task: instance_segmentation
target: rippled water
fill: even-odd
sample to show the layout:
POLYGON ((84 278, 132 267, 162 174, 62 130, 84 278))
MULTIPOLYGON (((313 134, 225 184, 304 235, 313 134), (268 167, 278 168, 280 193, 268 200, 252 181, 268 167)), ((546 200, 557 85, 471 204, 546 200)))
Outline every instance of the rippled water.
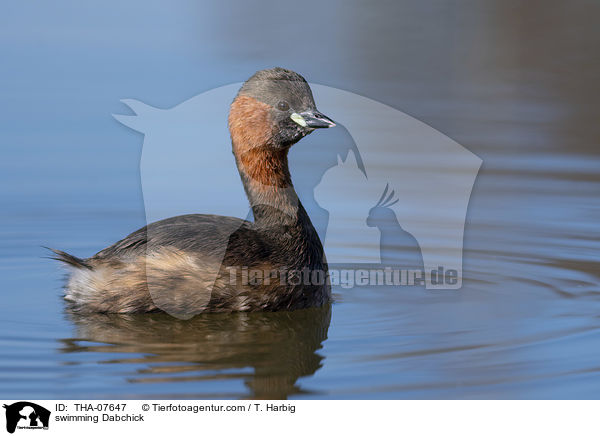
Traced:
MULTIPOLYGON (((161 68, 134 84, 144 60, 163 53, 135 54, 122 67, 124 77, 103 78, 94 68, 118 59, 130 46, 99 50, 100 63, 87 69, 82 62, 84 49, 98 41, 84 39, 81 46, 69 46, 54 26, 44 27, 59 58, 70 59, 77 71, 63 81, 58 63, 50 62, 19 76, 14 62, 7 74, 13 106, 1 109, 4 119, 1 169, 0 274, 3 302, 0 308, 0 398, 600 398, 600 155, 598 151, 597 62, 594 49, 600 33, 585 18, 594 15, 579 6, 511 9, 506 2, 486 1, 473 8, 450 11, 439 5, 430 12, 413 5, 394 16, 395 8, 362 15, 359 5, 340 11, 329 5, 313 25, 331 42, 330 58, 316 54, 303 64, 287 53, 274 55, 255 49, 258 41, 277 51, 283 43, 263 39, 261 31, 239 44, 242 27, 213 41, 210 49, 191 44, 217 65, 202 75, 205 58, 190 66, 173 58, 173 68, 186 72, 184 84, 166 84, 161 68), (358 92, 407 112, 460 142, 484 160, 470 202, 465 235, 463 288, 458 291, 427 291, 419 287, 336 287, 332 307, 286 313, 201 315, 187 322, 159 314, 128 316, 109 315, 77 316, 66 311, 61 300, 61 272, 40 246, 62 247, 82 256, 91 254, 144 224, 138 167, 140 137, 117 125, 107 114, 121 110, 116 101, 131 94, 168 106, 189 98, 202 90, 240 80, 251 71, 275 63, 289 65, 313 80, 358 92), (570 33, 563 15, 578 21, 586 32, 570 33), (342 12, 342 21, 327 32, 324 22, 342 12), (81 97, 74 84, 89 92, 89 98, 81 97), (370 34, 372 26, 393 32, 370 34), (346 30, 363 24, 361 32, 346 30), (329 58, 344 66, 338 71, 329 58), (76 108, 66 108, 59 96, 76 108)), ((307 138, 305 150, 292 153, 299 192, 308 192, 312 163, 319 146, 345 140, 344 131, 307 138)), ((217 23, 236 19, 227 11, 211 11, 217 23)), ((12 50, 9 54, 23 69, 31 62, 12 50)), ((178 26, 168 20, 183 13, 168 12, 166 28, 178 26)), ((133 35, 126 22, 116 36, 133 35)), ((189 42, 192 32, 171 36, 189 42)), ((50 60, 50 51, 41 50, 37 57, 50 60)), ((201 15, 190 14, 189 25, 201 15)))

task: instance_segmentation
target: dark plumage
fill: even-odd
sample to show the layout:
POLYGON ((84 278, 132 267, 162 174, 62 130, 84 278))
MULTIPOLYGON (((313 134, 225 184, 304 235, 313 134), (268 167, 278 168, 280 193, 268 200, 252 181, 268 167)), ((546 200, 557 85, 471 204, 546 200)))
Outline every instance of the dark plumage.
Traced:
POLYGON ((55 257, 74 269, 67 284, 65 297, 77 312, 117 312, 121 313, 165 311, 185 318, 204 311, 246 311, 295 309, 322 305, 330 300, 330 289, 326 277, 327 267, 321 242, 292 185, 287 162, 287 153, 291 146, 316 128, 336 125, 332 121, 317 111, 309 86, 301 76, 289 70, 276 68, 257 72, 243 85, 231 106, 229 124, 235 160, 253 211, 254 222, 228 217, 196 214, 174 217, 150 224, 87 259, 81 259, 54 249, 55 257), (250 282, 244 274, 246 270, 266 272, 262 278, 250 282), (311 282, 307 283, 304 275, 299 284, 295 276, 299 270, 308 276, 314 271, 311 282))

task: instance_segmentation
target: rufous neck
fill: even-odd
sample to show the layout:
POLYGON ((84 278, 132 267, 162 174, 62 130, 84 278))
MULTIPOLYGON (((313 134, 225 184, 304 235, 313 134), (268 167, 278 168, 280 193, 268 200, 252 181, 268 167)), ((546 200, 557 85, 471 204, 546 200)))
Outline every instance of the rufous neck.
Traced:
POLYGON ((266 104, 246 95, 238 95, 232 104, 229 116, 229 126, 232 142, 232 146, 239 172, 252 208, 256 222, 283 221, 297 220, 300 204, 292 183, 287 160, 288 148, 275 143, 276 129, 271 118, 271 108, 266 104))
POLYGON ((291 224, 297 221, 301 206, 296 192, 292 183, 288 167, 287 150, 273 148, 268 146, 255 148, 239 154, 235 154, 237 165, 256 223, 280 223, 291 224))

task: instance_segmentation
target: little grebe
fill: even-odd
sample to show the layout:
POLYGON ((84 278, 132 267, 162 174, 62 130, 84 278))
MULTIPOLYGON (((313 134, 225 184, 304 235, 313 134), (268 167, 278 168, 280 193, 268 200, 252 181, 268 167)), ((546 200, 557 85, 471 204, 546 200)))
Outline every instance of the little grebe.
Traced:
POLYGON ((253 222, 231 217, 197 214, 179 216, 152 223, 87 259, 81 259, 61 251, 53 250, 57 258, 73 269, 66 285, 65 298, 76 312, 107 312, 124 313, 165 311, 187 317, 202 312, 289 310, 323 305, 330 300, 330 289, 327 277, 327 266, 321 242, 293 187, 288 167, 287 156, 290 147, 315 129, 335 126, 334 122, 317 111, 310 87, 302 76, 290 70, 275 68, 256 72, 241 88, 231 105, 229 116, 229 127, 235 159, 254 217, 253 222), (247 281, 248 271, 264 271, 264 275, 247 281), (294 277, 299 272, 319 280, 294 277), (278 276, 269 276, 274 270, 278 276))

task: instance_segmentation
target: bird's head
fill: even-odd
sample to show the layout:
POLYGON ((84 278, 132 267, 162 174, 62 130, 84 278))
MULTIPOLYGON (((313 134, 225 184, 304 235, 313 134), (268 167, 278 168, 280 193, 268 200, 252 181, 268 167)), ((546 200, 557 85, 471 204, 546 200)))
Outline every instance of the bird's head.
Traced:
POLYGON ((304 78, 295 72, 281 68, 273 68, 259 71, 244 83, 233 102, 231 106, 229 117, 229 126, 234 146, 234 152, 244 152, 256 147, 267 147, 286 150, 305 136, 318 128, 326 128, 336 126, 332 120, 317 110, 310 87, 304 78))

